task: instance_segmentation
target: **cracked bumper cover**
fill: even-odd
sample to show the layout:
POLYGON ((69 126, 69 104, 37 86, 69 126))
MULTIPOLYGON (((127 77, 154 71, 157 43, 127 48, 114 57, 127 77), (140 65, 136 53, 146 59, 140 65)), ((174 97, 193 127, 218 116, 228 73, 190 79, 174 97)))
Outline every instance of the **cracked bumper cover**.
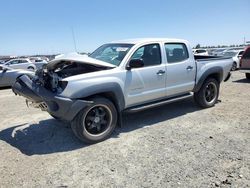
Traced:
POLYGON ((41 86, 36 84, 31 80, 29 76, 25 75, 19 77, 16 81, 12 87, 13 92, 18 95, 20 95, 35 103, 39 103, 43 102, 48 106, 47 110, 51 115, 55 116, 60 119, 68 121, 72 121, 79 111, 91 104, 93 102, 77 99, 72 99, 58 96, 58 95, 48 90, 41 86))

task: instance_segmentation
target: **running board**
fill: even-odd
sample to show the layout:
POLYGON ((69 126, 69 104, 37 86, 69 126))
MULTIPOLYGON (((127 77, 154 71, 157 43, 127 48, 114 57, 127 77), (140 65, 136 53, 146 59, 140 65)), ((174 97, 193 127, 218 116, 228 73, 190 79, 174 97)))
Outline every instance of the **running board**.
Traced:
POLYGON ((149 108, 151 108, 167 104, 182 100, 184 100, 185 99, 193 96, 193 93, 187 93, 189 94, 185 94, 180 96, 170 98, 156 102, 151 103, 147 104, 134 107, 130 108, 125 111, 129 112, 137 112, 148 109, 149 108))

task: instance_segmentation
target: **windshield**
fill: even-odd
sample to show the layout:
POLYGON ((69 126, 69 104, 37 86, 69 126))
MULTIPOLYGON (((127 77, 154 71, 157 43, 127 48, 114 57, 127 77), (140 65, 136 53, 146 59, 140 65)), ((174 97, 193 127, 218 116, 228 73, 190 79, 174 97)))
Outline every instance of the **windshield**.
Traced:
POLYGON ((100 47, 91 54, 90 55, 91 58, 93 58, 109 63, 113 65, 119 66, 121 62, 124 58, 127 53, 131 48, 134 45, 132 44, 105 44, 100 47))
POLYGON ((225 51, 224 56, 230 57, 234 57, 237 53, 238 52, 226 52, 225 51))

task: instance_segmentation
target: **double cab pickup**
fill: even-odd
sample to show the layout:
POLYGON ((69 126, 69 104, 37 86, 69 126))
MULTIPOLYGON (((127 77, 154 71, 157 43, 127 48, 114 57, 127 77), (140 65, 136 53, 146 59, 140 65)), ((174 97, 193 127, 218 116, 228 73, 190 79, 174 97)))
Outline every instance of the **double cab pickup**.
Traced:
POLYGON ((220 84, 224 81, 228 80, 230 76, 230 72, 233 62, 232 58, 221 58, 210 56, 194 56, 190 45, 186 40, 174 39, 165 39, 152 38, 148 39, 138 39, 117 41, 105 44, 100 47, 92 53, 88 55, 71 54, 62 56, 53 60, 41 69, 36 71, 35 76, 23 75, 18 78, 13 86, 13 92, 26 98, 28 104, 46 111, 55 118, 70 122, 74 134, 81 140, 88 143, 94 143, 102 141, 110 136, 114 130, 116 126, 122 122, 122 113, 126 111, 134 112, 188 98, 192 96, 200 107, 207 108, 211 107, 216 104, 219 94, 220 84))

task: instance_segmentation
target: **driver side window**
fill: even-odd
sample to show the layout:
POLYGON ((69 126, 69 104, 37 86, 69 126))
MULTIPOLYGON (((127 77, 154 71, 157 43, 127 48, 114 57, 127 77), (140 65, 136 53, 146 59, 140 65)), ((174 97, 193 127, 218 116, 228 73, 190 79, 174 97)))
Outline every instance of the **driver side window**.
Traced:
POLYGON ((159 65, 161 64, 161 55, 160 48, 159 44, 149 44, 151 45, 147 45, 143 46, 136 50, 136 52, 132 55, 131 59, 142 59, 144 64, 144 67, 159 65))
POLYGON ((18 64, 18 60, 14 60, 8 63, 11 65, 18 64))

